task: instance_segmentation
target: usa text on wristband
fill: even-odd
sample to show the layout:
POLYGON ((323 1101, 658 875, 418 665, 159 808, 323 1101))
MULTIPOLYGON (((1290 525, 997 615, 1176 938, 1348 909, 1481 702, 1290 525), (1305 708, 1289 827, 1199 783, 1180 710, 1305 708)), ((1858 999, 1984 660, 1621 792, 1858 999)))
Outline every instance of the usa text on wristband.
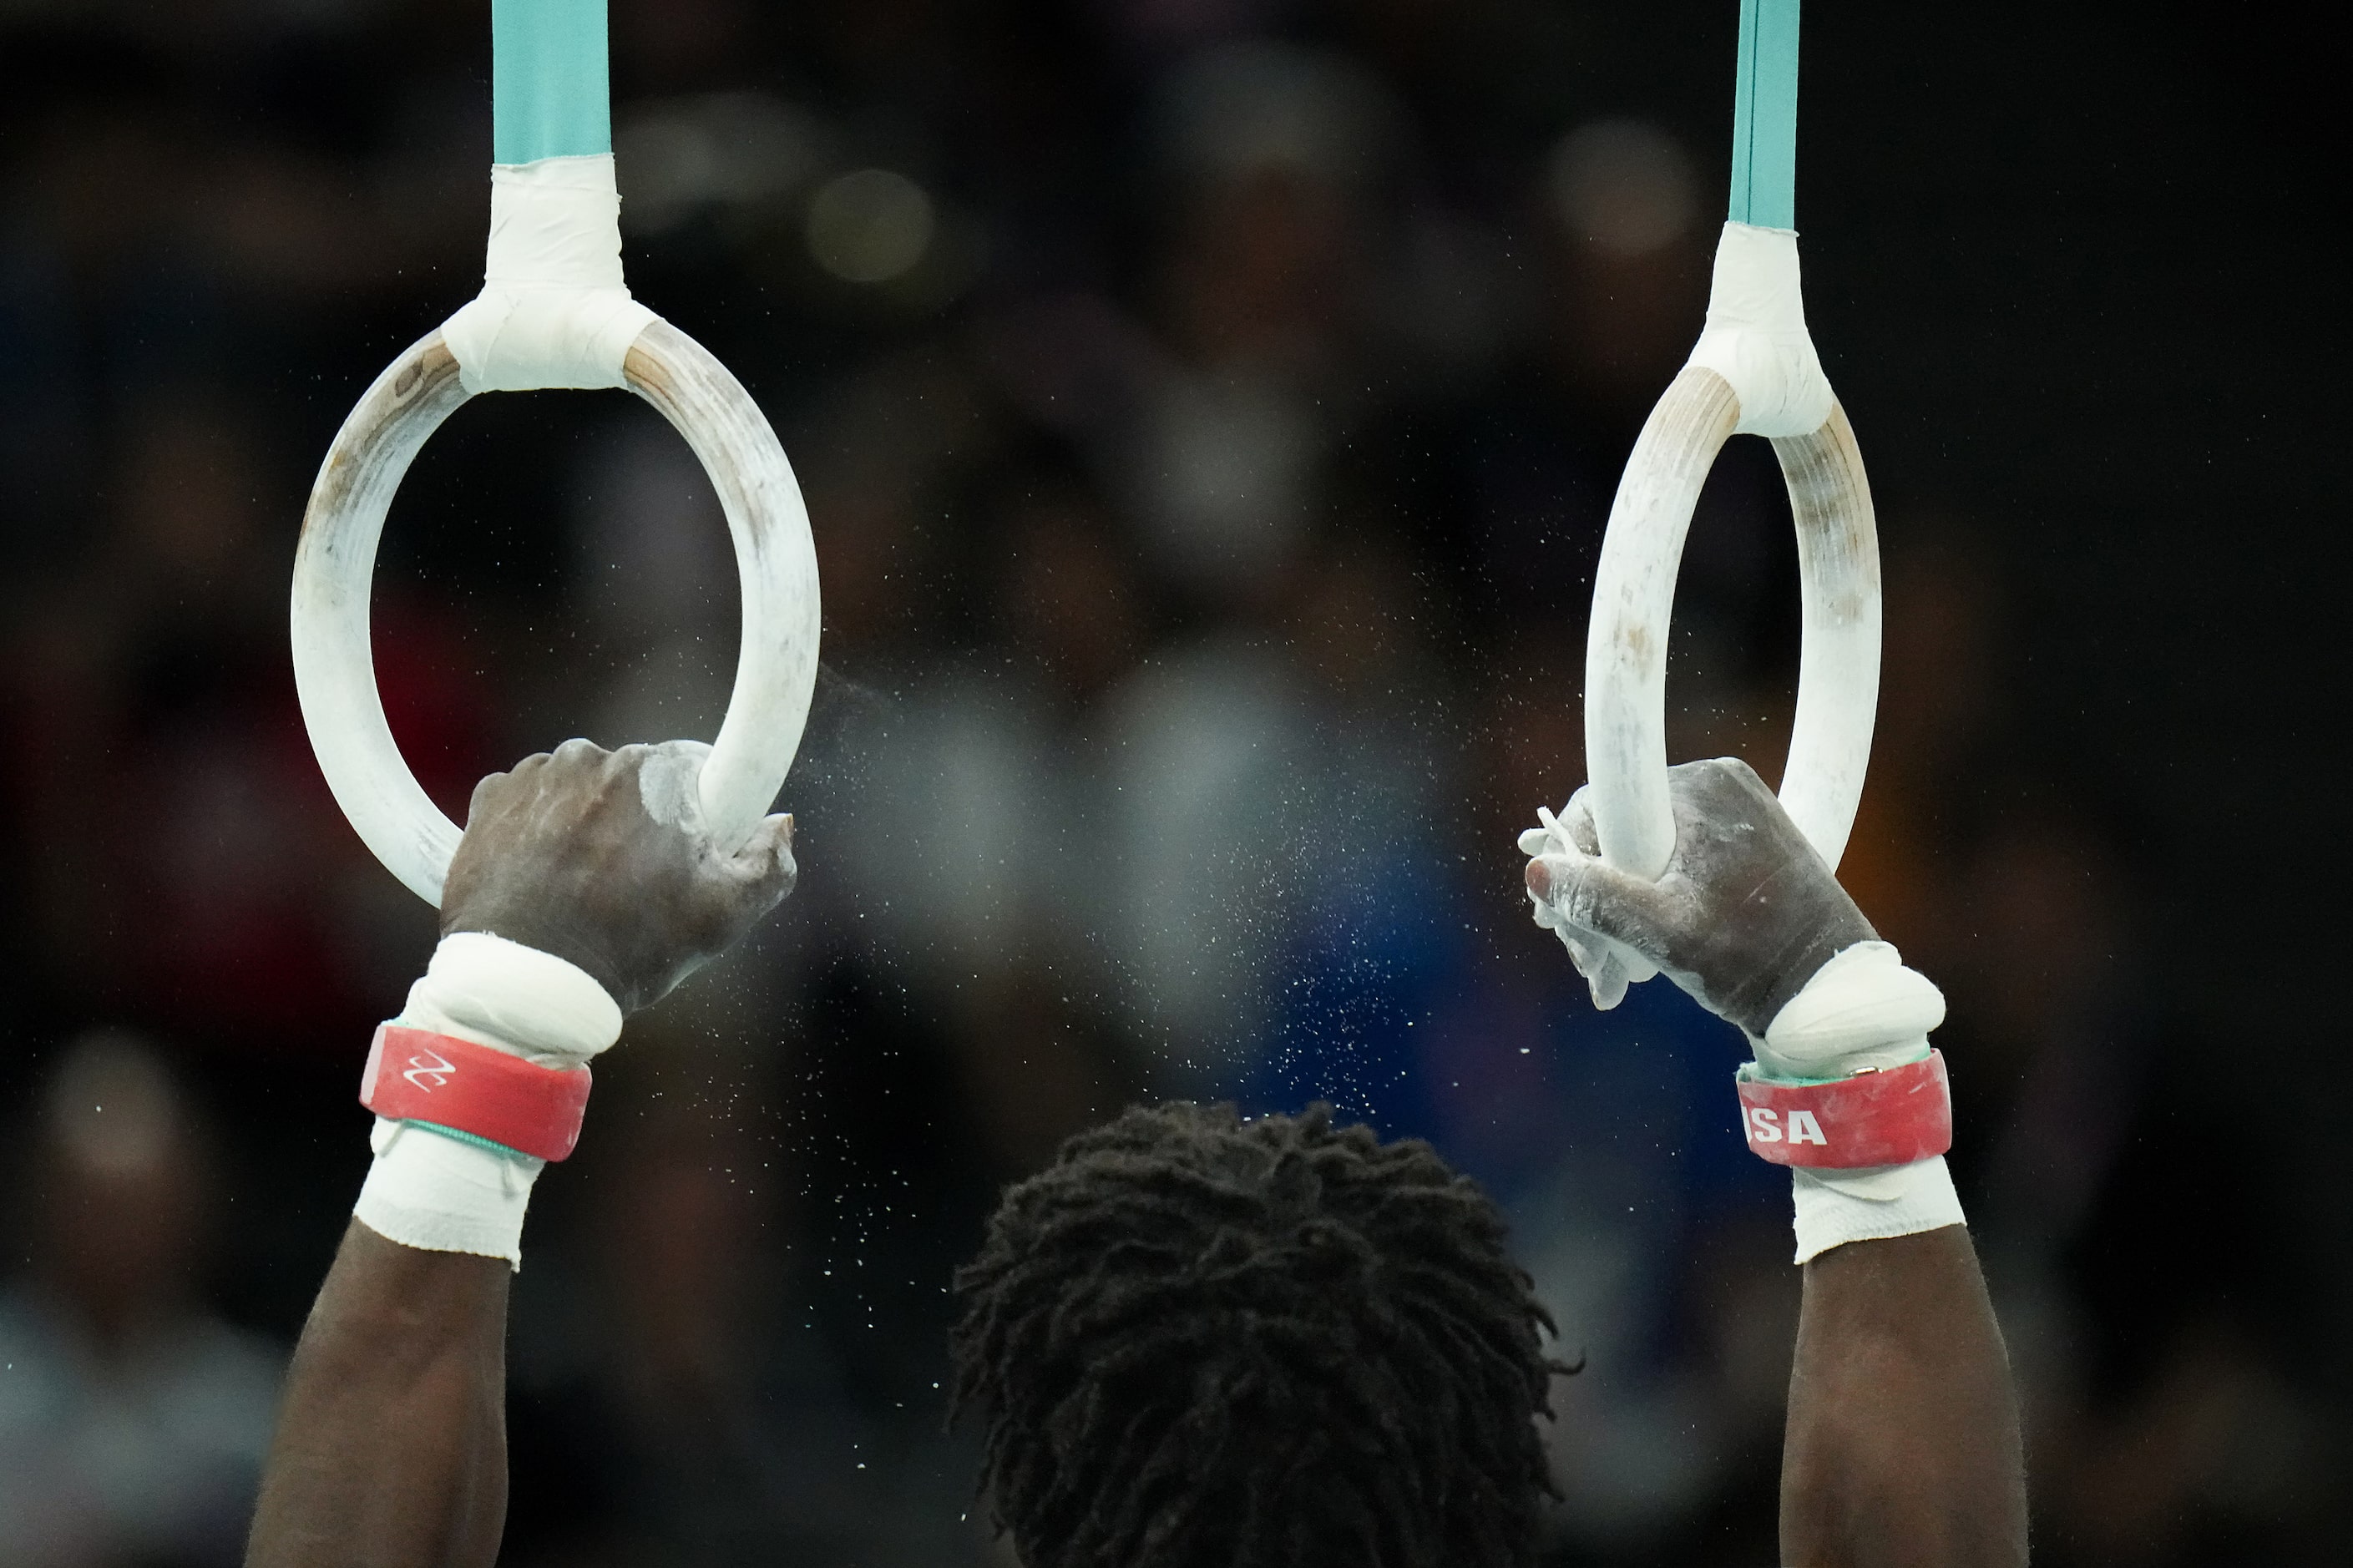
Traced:
POLYGON ((361 1104, 383 1118, 425 1122, 470 1134, 547 1161, 564 1161, 575 1147, 593 1079, 588 1068, 557 1068, 541 1067, 473 1041, 387 1023, 377 1028, 364 1073, 361 1104))
POLYGON ((1768 1162, 1788 1166, 1850 1169, 1906 1163, 1947 1152, 1952 1143, 1952 1118, 1947 1075, 1941 1053, 1932 1049, 1926 1058, 1906 1065, 1819 1084, 1793 1084, 1756 1077, 1754 1063, 1742 1068, 1736 1084, 1749 1150, 1768 1162))

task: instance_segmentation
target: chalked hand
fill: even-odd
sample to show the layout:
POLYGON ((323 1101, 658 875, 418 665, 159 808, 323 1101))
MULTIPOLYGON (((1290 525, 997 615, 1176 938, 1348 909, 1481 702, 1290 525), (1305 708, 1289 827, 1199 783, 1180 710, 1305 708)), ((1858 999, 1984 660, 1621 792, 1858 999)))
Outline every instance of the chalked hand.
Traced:
POLYGON ((1597 1005, 1614 1005, 1619 996, 1600 994, 1601 963, 1613 946, 1629 949, 1654 964, 1706 1008, 1759 1037, 1780 1011, 1835 954, 1875 937, 1870 925, 1769 790, 1743 761, 1725 758, 1683 763, 1667 773, 1677 836, 1673 856, 1655 883, 1603 862, 1586 791, 1581 788, 1560 815, 1521 835, 1520 848, 1531 858, 1525 873, 1537 923, 1560 934, 1580 973, 1595 984, 1597 1005))
POLYGON ((693 741, 628 746, 610 752, 575 739, 483 779, 474 791, 465 834, 450 867, 442 908, 442 933, 487 932, 566 960, 596 979, 625 1014, 649 1005, 738 940, 792 889, 797 877, 790 816, 768 816, 741 847, 721 847, 706 832, 696 784, 710 748, 693 741))

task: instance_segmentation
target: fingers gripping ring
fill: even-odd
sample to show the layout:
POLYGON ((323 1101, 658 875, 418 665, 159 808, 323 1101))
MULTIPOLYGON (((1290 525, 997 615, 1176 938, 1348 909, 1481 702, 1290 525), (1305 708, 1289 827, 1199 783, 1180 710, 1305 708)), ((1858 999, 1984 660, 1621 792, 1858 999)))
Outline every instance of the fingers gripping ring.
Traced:
MULTIPOLYGON (((1653 879, 1666 869, 1676 831, 1667 786, 1664 726, 1665 665, 1674 584, 1694 506, 1716 455, 1741 418, 1739 398, 1717 371, 1693 363, 1672 383, 1642 429, 1613 504, 1597 576, 1586 663, 1586 741, 1594 819, 1602 856, 1609 863, 1653 879)), ((1837 866, 1859 802, 1874 720, 1881 636, 1881 584, 1873 514, 1862 462, 1842 409, 1833 403, 1826 421, 1810 434, 1773 438, 1796 518, 1803 615, 1799 695, 1780 801, 1826 863, 1837 866)))
MULTIPOLYGON (((290 617, 297 689, 313 748, 336 800, 370 849, 407 887, 436 907, 461 832, 427 795, 397 752, 375 681, 368 615, 375 552, 392 498, 419 447, 469 395, 460 384, 459 366, 437 329, 379 375, 343 423, 313 485, 296 561, 290 617)), ((730 527, 743 592, 743 636, 730 706, 701 776, 702 805, 714 841, 730 849, 746 838, 771 805, 798 747, 815 683, 819 628, 818 568, 806 510, 793 472, 768 423, 746 391, 717 360, 683 332, 656 320, 629 346, 623 371, 629 388, 659 410, 688 441, 712 479, 730 527)))

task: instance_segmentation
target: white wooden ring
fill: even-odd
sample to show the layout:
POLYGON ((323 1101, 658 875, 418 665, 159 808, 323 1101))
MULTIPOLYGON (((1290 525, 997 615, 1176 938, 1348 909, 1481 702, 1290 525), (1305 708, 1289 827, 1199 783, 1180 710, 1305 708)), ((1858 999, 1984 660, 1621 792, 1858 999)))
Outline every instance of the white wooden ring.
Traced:
MULTIPOLYGON (((328 453, 311 491, 296 561, 290 619, 298 695, 315 753, 337 802, 370 849, 404 884, 436 907, 461 831, 428 798, 400 755, 385 720, 374 673, 368 616, 375 553, 391 500, 416 452, 467 396, 458 363, 437 329, 387 367, 357 403, 328 453)), ((629 388, 660 411, 688 441, 712 479, 730 527, 743 592, 743 635, 730 706, 699 779, 705 822, 716 843, 731 848, 744 841, 773 804, 798 746, 816 680, 820 615, 815 552, 800 489, 777 439, 752 397, 717 359, 681 331, 656 320, 630 344, 623 369, 629 388)))
MULTIPOLYGON (((1666 779, 1664 703, 1671 609, 1681 555, 1696 500, 1717 454, 1741 416, 1733 387, 1713 369, 1690 364, 1678 375, 1645 423, 1615 498, 1598 568, 1587 651, 1585 726, 1592 813, 1603 858, 1652 879, 1664 872, 1676 834, 1666 779)), ((1796 714, 1779 799, 1825 863, 1835 868, 1851 832, 1865 773, 1875 715, 1882 627, 1881 582, 1874 519, 1864 468, 1843 409, 1833 403, 1825 423, 1810 434, 1772 439, 1792 501, 1801 572, 1802 641, 1796 714)))

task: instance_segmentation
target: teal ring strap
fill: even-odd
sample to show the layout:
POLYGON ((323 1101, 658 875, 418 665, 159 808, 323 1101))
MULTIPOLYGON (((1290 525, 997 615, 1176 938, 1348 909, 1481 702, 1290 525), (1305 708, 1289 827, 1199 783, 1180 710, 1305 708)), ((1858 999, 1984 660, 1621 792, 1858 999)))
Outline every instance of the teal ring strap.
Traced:
POLYGON ((1794 229, 1797 105, 1800 0, 1741 0, 1729 218, 1760 227, 1794 229))
POLYGON ((493 157, 498 164, 523 163, 549 157, 609 153, 611 146, 607 0, 492 0, 493 157))

